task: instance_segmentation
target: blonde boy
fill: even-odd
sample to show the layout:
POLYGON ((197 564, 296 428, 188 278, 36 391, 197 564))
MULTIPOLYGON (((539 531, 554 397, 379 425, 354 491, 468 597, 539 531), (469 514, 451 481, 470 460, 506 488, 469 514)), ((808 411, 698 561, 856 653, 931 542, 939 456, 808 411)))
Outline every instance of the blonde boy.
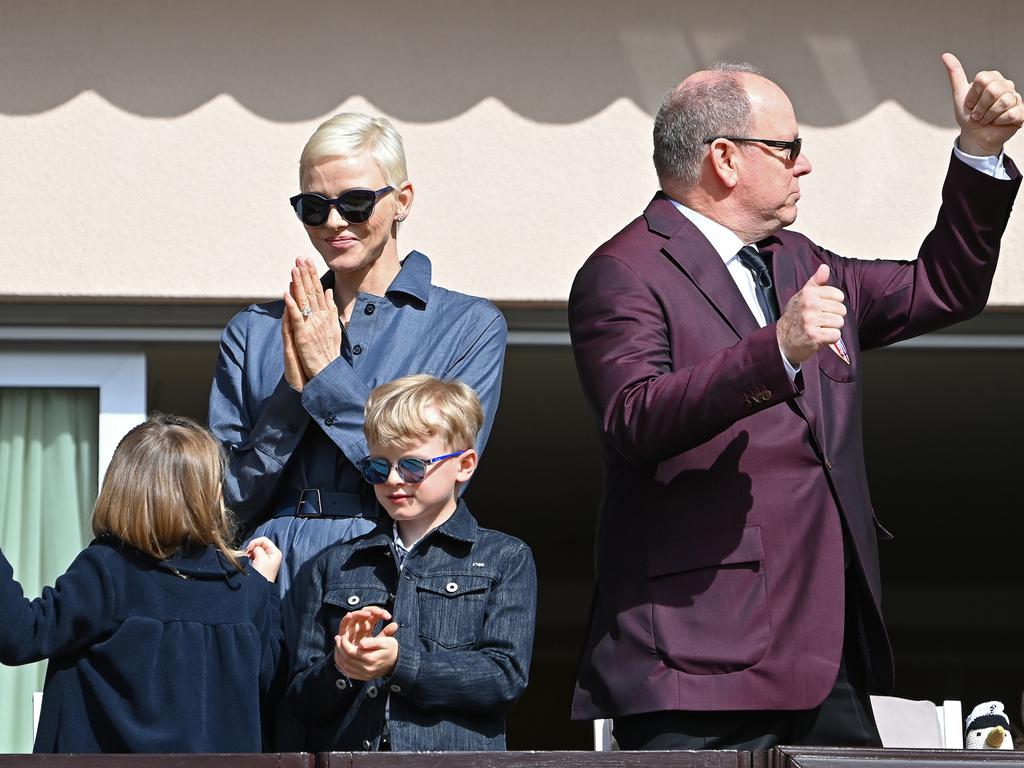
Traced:
POLYGON ((499 750, 505 748, 504 714, 525 690, 534 634, 536 577, 531 551, 520 539, 478 526, 458 492, 477 467, 475 440, 484 420, 479 398, 466 384, 420 375, 401 378, 372 390, 365 408, 365 433, 371 453, 358 466, 388 515, 371 534, 330 549, 315 562, 289 697, 309 728, 306 750, 499 750))

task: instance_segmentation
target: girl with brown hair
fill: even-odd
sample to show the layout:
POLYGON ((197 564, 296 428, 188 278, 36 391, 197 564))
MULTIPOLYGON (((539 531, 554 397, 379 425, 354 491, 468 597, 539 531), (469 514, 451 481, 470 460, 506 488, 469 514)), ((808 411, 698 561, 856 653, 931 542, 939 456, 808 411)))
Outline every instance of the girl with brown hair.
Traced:
POLYGON ((255 752, 261 749, 260 702, 275 678, 281 651, 279 600, 273 583, 281 563, 281 552, 267 539, 254 539, 243 554, 230 548, 234 528, 220 494, 225 462, 221 447, 208 431, 188 419, 157 415, 128 432, 111 458, 91 523, 96 539, 80 554, 65 573, 35 601, 26 599, 8 561, 0 551, 0 663, 14 665, 49 658, 35 752, 255 752))

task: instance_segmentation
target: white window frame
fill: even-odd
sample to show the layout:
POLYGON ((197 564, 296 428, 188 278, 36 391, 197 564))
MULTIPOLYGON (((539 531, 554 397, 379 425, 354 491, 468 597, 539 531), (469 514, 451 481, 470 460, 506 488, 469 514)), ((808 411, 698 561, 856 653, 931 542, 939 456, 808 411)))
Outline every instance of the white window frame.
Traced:
POLYGON ((25 351, 0 349, 0 387, 65 388, 94 388, 99 390, 98 459, 97 487, 101 484, 108 464, 118 443, 127 432, 146 418, 146 375, 145 354, 140 351, 108 352, 96 351, 25 351))

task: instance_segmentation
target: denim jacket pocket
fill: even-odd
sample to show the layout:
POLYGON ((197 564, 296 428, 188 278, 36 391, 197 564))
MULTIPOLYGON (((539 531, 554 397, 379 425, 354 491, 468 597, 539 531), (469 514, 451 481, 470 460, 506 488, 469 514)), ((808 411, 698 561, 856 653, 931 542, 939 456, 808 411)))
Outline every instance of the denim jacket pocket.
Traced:
POLYGON ((419 630, 421 638, 449 649, 470 646, 478 639, 483 623, 491 579, 483 576, 464 574, 449 574, 442 576, 424 577, 417 582, 417 597, 419 617, 419 630))
POLYGON ((331 587, 324 592, 323 602, 338 607, 344 612, 350 612, 373 605, 390 609, 391 596, 387 590, 377 585, 347 585, 339 587, 331 587))

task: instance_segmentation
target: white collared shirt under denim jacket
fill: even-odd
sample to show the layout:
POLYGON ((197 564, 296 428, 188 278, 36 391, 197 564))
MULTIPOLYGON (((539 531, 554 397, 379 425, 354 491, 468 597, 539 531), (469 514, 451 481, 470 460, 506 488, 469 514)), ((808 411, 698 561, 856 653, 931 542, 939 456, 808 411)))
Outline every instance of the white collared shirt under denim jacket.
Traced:
POLYGON ((374 532, 326 551, 314 564, 302 619, 302 632, 288 695, 294 710, 308 725, 306 750, 376 751, 386 724, 393 751, 500 750, 505 748, 504 715, 526 688, 534 635, 536 606, 536 572, 530 547, 515 537, 480 527, 462 501, 453 516, 418 542, 407 555, 400 569, 390 520, 382 521, 374 532), (364 682, 349 679, 334 666, 333 650, 339 622, 347 612, 371 605, 385 606, 400 625, 396 638, 400 647, 395 671, 388 677, 364 682))

